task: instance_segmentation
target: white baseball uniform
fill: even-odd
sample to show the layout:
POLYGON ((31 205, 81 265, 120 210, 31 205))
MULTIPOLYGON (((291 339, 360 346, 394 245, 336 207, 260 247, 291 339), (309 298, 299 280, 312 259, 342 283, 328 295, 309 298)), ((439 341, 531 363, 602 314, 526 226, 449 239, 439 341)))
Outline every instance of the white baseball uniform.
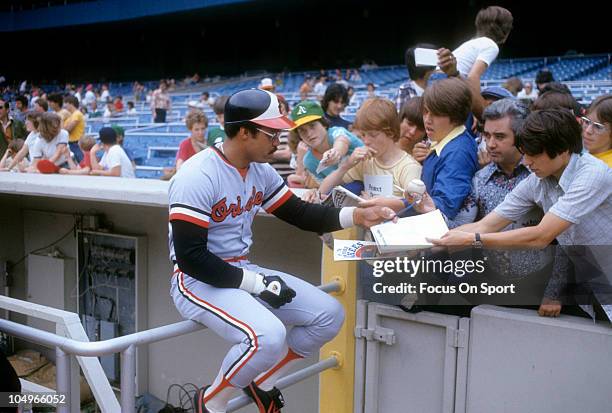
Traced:
POLYGON ((260 374, 275 365, 283 355, 283 348, 287 346, 298 355, 306 357, 316 353, 323 344, 330 340, 338 333, 344 318, 343 309, 337 300, 308 283, 294 276, 254 265, 247 258, 252 241, 251 225, 258 210, 262 208, 272 214, 295 197, 271 165, 252 162, 246 170, 239 170, 226 159, 220 143, 197 154, 184 163, 171 182, 169 191, 170 221, 169 243, 171 259, 177 264, 171 282, 171 295, 178 310, 183 317, 202 323, 233 344, 222 364, 225 379, 235 387, 244 388, 260 374), (224 283, 223 276, 235 277, 240 267, 267 275, 277 275, 297 293, 293 301, 275 309, 260 299, 238 288, 234 280, 232 286, 224 283), (207 230, 207 252, 199 251, 208 257, 202 259, 202 266, 221 258, 232 266, 210 264, 216 273, 207 274, 203 269, 197 278, 184 272, 179 255, 176 230, 171 226, 184 225, 185 222, 207 230), (285 327, 286 323, 295 326, 288 334, 285 327))

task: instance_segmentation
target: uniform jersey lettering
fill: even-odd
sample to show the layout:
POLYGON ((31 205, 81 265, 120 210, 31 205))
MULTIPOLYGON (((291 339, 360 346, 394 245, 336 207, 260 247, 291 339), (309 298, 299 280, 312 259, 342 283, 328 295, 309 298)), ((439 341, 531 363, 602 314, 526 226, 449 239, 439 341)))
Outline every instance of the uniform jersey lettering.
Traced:
POLYGON ((244 207, 242 205, 242 201, 241 196, 237 195, 236 202, 227 205, 227 197, 225 197, 213 205, 211 209, 211 217, 213 221, 219 223, 224 221, 230 215, 234 218, 238 217, 246 211, 249 212, 255 207, 261 205, 263 202, 263 192, 255 190, 257 189, 253 185, 251 195, 244 207))

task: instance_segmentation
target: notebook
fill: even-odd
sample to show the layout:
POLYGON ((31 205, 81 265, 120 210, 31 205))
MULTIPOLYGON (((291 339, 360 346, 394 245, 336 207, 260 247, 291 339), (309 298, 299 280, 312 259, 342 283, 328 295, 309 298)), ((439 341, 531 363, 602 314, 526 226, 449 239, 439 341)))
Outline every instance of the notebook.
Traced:
POLYGON ((386 253, 428 248, 432 246, 425 238, 439 238, 449 231, 444 219, 440 211, 436 210, 431 212, 423 214, 399 219, 397 223, 389 222, 377 225, 372 227, 371 231, 377 244, 380 253, 386 253))

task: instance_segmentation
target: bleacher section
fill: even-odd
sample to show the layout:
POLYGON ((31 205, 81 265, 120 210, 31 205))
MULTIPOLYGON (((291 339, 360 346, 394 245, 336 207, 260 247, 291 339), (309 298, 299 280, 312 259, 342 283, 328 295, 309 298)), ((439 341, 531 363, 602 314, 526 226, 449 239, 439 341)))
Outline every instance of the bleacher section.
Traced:
MULTIPOLYGON (((187 103, 192 100, 198 100, 202 91, 206 90, 214 97, 231 94, 238 90, 257 87, 260 79, 267 76, 272 78, 277 85, 276 92, 281 93, 292 107, 300 100, 299 89, 306 75, 316 76, 319 72, 292 72, 294 73, 264 74, 247 78, 225 79, 213 86, 210 84, 198 85, 186 90, 172 94, 172 110, 166 124, 152 124, 151 111, 145 102, 136 103, 137 115, 132 117, 112 118, 94 118, 88 120, 88 132, 95 133, 102 127, 117 123, 126 130, 124 146, 134 154, 137 167, 137 177, 158 179, 163 173, 163 168, 173 166, 180 141, 189 135, 183 121, 188 110, 187 103)), ((498 85, 504 82, 507 78, 516 76, 525 81, 533 81, 537 72, 546 67, 552 71, 556 79, 567 84, 576 98, 583 104, 587 105, 598 95, 612 93, 612 76, 611 55, 605 55, 518 59, 498 59, 483 76, 483 86, 498 85)), ((355 90, 355 97, 342 116, 352 122, 358 109, 367 96, 366 85, 370 82, 376 85, 376 92, 378 96, 394 99, 398 86, 407 80, 406 68, 402 66, 390 66, 360 71, 360 82, 350 82, 355 90)), ((116 84, 111 83, 109 87, 113 96, 122 94, 125 102, 130 99, 131 85, 126 83, 116 84)), ((204 110, 212 127, 217 125, 215 116, 211 108, 206 106, 204 110)), ((145 85, 150 89, 156 87, 156 82, 150 82, 145 85)), ((332 79, 335 70, 327 73, 332 79)), ((346 69, 342 69, 342 74, 346 73, 346 69)))

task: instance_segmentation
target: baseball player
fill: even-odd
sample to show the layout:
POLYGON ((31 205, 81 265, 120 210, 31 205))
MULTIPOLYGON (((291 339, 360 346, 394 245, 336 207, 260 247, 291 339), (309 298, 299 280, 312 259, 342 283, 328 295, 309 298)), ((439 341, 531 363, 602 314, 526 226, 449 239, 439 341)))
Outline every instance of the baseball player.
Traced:
POLYGON ((284 403, 280 391, 273 386, 277 379, 285 373, 292 362, 314 354, 338 333, 344 318, 343 309, 337 300, 308 283, 292 275, 257 266, 249 261, 248 255, 252 240, 251 226, 254 218, 260 208, 295 226, 310 231, 331 232, 357 224, 368 227, 395 216, 392 210, 383 207, 357 208, 337 208, 305 203, 293 194, 268 162, 277 148, 281 131, 293 127, 293 122, 281 114, 276 96, 268 91, 252 89, 240 91, 231 96, 225 106, 225 122, 226 140, 195 155, 186 162, 171 181, 169 193, 169 236, 170 256, 175 265, 171 283, 171 296, 182 317, 202 323, 233 344, 223 361, 218 375, 211 385, 196 391, 196 413, 223 413, 236 388, 243 389, 253 400, 261 413, 279 412, 284 403), (294 328, 288 333, 284 324, 292 324, 294 328))

